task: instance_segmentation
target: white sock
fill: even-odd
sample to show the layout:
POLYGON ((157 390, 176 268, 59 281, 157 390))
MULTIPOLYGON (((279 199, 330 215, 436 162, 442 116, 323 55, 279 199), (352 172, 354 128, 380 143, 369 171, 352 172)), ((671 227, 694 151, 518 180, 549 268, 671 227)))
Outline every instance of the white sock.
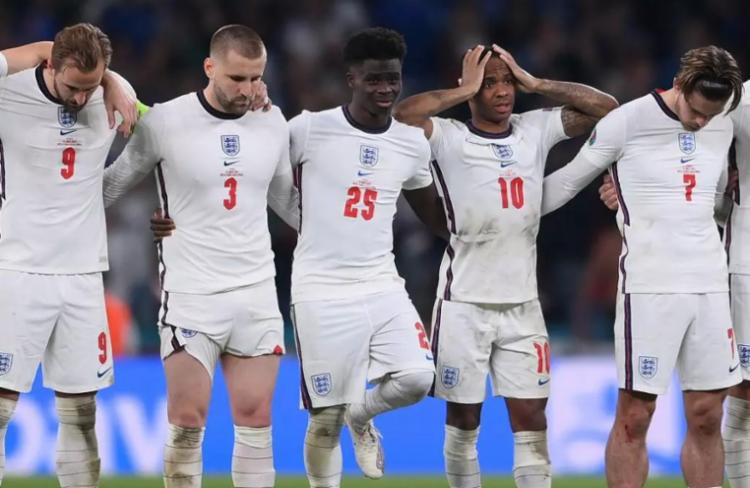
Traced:
POLYGON ((432 385, 434 378, 434 373, 426 370, 408 370, 396 373, 386 378, 374 388, 367 390, 364 403, 350 404, 349 409, 349 415, 353 427, 358 430, 363 430, 368 422, 378 414, 414 404, 425 397, 432 385))
POLYGON ((181 427, 169 424, 164 454, 164 480, 165 488, 200 488, 202 479, 202 444, 205 428, 193 428, 181 427))
POLYGON ((274 486, 275 480, 275 472, 273 464, 273 460, 271 427, 255 428, 238 426, 234 425, 235 436, 232 463, 232 479, 235 488, 270 488, 274 486))
POLYGON ((56 460, 56 471, 61 488, 71 488, 98 487, 100 470, 100 460, 98 454, 98 448, 95 430, 96 402, 94 395, 74 397, 56 397, 55 401, 58 419, 58 426, 56 460))
POLYGON ((310 411, 304 446, 304 460, 307 477, 311 488, 340 488, 342 473, 342 457, 340 443, 340 434, 344 421, 345 408, 342 406, 326 407, 316 412, 310 411))
POLYGON ((5 468, 5 438, 9 422, 17 405, 17 400, 0 397, 0 486, 2 484, 5 468))
POLYGON ((446 476, 451 488, 481 488, 481 480, 477 449, 477 443, 479 428, 472 430, 462 430, 446 424, 445 429, 444 451, 445 467, 446 476))
POLYGON ((750 402, 733 396, 728 396, 724 429, 723 433, 725 456, 725 466, 728 479, 732 488, 750 488, 750 402))
POLYGON ((514 433, 514 468, 513 473, 517 488, 551 488, 551 476, 550 461, 547 446, 546 431, 525 431, 514 433))

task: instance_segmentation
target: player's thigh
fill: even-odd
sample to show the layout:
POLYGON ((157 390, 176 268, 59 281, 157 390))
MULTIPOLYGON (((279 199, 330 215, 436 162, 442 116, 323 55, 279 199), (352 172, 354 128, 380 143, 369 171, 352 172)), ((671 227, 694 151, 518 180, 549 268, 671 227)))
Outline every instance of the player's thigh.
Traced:
POLYGON ((694 309, 690 294, 625 294, 619 293, 618 298, 615 325, 615 356, 618 374, 619 388, 626 390, 658 395, 666 392, 671 380, 683 339, 694 316, 694 309))
MULTIPOLYGON (((164 359, 164 366, 167 389, 167 410, 170 423, 187 427, 199 427, 204 425, 211 394, 212 377, 201 362, 183 348, 174 352, 164 359)), ((211 341, 199 333, 195 337, 202 337, 207 342, 211 341)))
POLYGON ((436 369, 436 378, 432 395, 456 404, 478 404, 484 401, 486 396, 486 383, 490 365, 490 358, 495 332, 493 327, 485 321, 485 314, 483 308, 474 304, 446 301, 438 299, 434 307, 432 333, 432 348, 436 369))
POLYGON ((509 305, 499 305, 486 308, 493 313, 487 318, 493 325, 496 332, 496 338, 492 346, 491 363, 491 373, 494 395, 519 399, 534 399, 545 398, 549 395, 550 381, 550 349, 547 331, 539 301, 535 299, 524 303, 509 305))
POLYGON ((370 343, 370 365, 368 373, 368 380, 375 381, 391 373, 408 370, 419 370, 434 371, 434 359, 425 329, 410 299, 405 291, 380 294, 366 299, 367 314, 372 323, 373 331, 370 343))
POLYGON ((355 299, 307 301, 296 303, 292 308, 298 354, 300 362, 301 386, 301 398, 304 408, 319 408, 361 401, 365 391, 369 357, 368 353, 372 329, 361 297, 355 299))
POLYGON ((738 355, 741 365, 743 380, 750 380, 750 275, 732 274, 730 277, 730 289, 732 325, 734 330, 738 355))
POLYGON ((740 360, 736 350, 729 306, 729 293, 694 294, 695 306, 697 313, 685 336, 678 361, 682 389, 701 391, 727 388, 741 382, 740 360))
POLYGON ((263 427, 270 424, 271 404, 280 362, 280 356, 271 354, 251 357, 241 357, 230 354, 223 354, 221 360, 223 372, 229 395, 233 418, 236 425, 255 427, 263 427))
POLYGON ((64 284, 63 295, 63 307, 47 347, 43 361, 44 385, 62 393, 82 393, 102 389, 111 385, 114 381, 112 351, 106 312, 102 275, 97 273, 79 275, 59 276, 58 279, 64 284))
POLYGON ((62 302, 56 276, 31 274, 5 270, 0 270, 0 388, 20 392, 26 392, 30 390, 39 364, 42 359, 61 308, 62 302))

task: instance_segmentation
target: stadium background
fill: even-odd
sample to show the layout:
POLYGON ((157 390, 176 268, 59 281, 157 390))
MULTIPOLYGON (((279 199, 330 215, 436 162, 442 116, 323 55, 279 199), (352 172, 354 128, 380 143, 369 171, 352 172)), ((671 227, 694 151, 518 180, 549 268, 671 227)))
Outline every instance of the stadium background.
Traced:
MULTIPOLYGON (((221 0, 3 0, 0 4, 0 48, 51 38, 61 26, 83 20, 97 24, 111 37, 115 50, 112 67, 131 81, 143 102, 153 104, 205 86, 202 63, 211 33, 220 25, 239 22, 257 29, 268 46, 269 63, 265 79, 274 102, 290 119, 303 108, 317 110, 341 104, 349 98, 339 57, 344 42, 351 33, 365 26, 384 25, 401 31, 408 43, 403 94, 453 85, 460 74, 460 55, 476 43, 496 42, 511 51, 522 66, 536 76, 589 83, 616 96, 621 103, 642 95, 656 87, 669 87, 681 53, 690 48, 713 43, 729 49, 744 68, 748 59, 745 29, 750 3, 739 0, 688 1, 504 0, 341 0, 279 0, 243 1, 221 0)), ((542 220, 539 242, 539 279, 541 299, 552 337, 554 378, 550 418, 553 462, 559 472, 601 473, 604 447, 615 398, 611 337, 620 240, 612 216, 598 201, 594 184, 567 206, 542 220)), ((111 272, 106 275, 108 305, 118 361, 116 386, 101 395, 101 433, 105 471, 113 473, 159 473, 164 422, 163 376, 154 355, 159 345, 155 325, 158 302, 156 260, 147 220, 158 199, 150 178, 108 212, 111 272)), ((389 469, 404 473, 439 473, 442 467, 442 403, 430 400, 408 412, 390 414, 383 421, 389 469)), ((429 323, 442 247, 403 204, 395 225, 396 263, 425 322, 429 323)), ((23 400, 8 439, 8 471, 23 474, 50 472, 53 464, 50 446, 55 430, 51 397, 37 388, 23 400)), ((300 473, 304 415, 297 410, 297 365, 292 355, 285 361, 277 389, 275 437, 278 470, 283 473, 300 473)), ((653 471, 677 473, 681 425, 679 393, 675 390, 662 400, 651 442, 653 471)), ((495 401, 484 410, 482 465, 488 472, 508 472, 512 448, 502 403, 495 401)), ((231 428, 222 388, 212 406, 206 450, 206 469, 219 473, 228 471, 231 428)), ((280 304, 288 323, 289 277, 295 234, 274 217, 270 220, 277 266, 280 304)), ((575 154, 581 139, 561 143, 551 154, 547 167, 554 170, 575 154)), ((519 95, 516 112, 543 106, 549 102, 536 96, 519 95)), ((466 106, 452 111, 454 117, 468 118, 466 106)))

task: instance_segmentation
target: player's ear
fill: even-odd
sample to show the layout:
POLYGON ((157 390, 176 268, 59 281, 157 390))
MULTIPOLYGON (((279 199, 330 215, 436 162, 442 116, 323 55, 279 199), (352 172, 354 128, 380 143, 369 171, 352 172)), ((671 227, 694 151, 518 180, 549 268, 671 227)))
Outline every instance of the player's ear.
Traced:
POLYGON ((204 71, 206 75, 209 79, 213 79, 214 75, 214 64, 213 60, 209 57, 208 57, 204 59, 204 71))
POLYGON ((349 88, 353 88, 354 86, 354 75, 351 70, 347 70, 345 77, 347 84, 349 88))

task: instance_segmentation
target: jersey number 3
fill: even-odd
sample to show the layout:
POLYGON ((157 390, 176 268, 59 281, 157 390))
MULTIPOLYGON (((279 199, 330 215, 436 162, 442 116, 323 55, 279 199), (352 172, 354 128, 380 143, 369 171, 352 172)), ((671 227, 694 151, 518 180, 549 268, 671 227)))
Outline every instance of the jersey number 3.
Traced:
POLYGON ((236 192, 238 183, 236 179, 232 177, 230 177, 225 180, 224 187, 228 189, 228 198, 223 199, 223 202, 225 209, 229 210, 233 209, 236 205, 237 201, 237 197, 236 192))

